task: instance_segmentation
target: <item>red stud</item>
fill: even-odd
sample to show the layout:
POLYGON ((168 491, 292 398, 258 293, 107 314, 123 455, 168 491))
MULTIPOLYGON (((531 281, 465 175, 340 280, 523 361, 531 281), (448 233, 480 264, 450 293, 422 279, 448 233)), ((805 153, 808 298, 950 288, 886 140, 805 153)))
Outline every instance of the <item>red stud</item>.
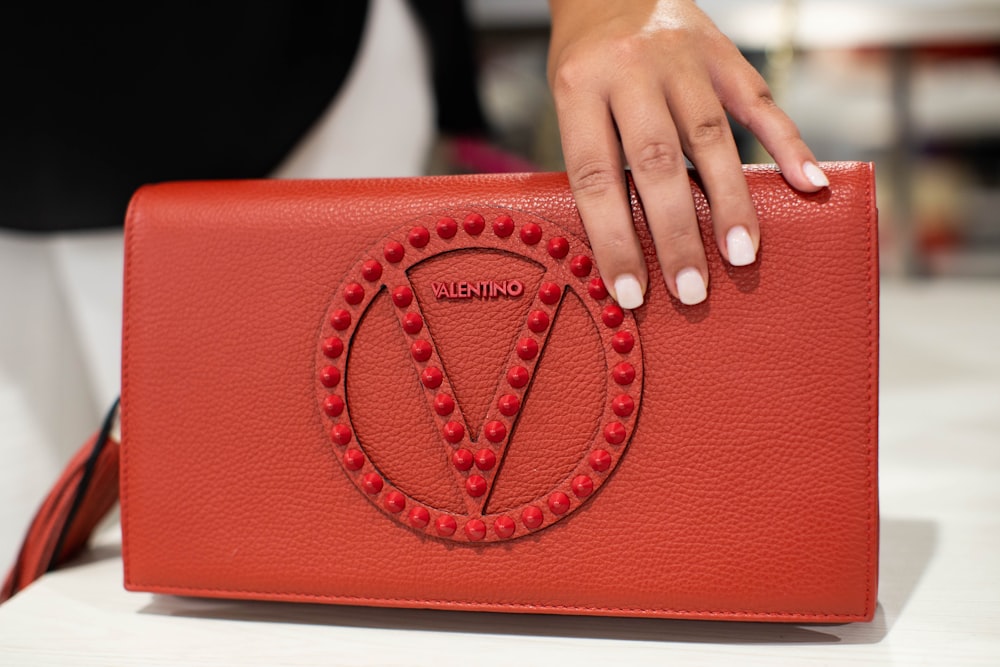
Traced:
POLYGON ((510 385, 515 388, 523 388, 527 383, 529 378, 529 374, 527 369, 521 366, 517 366, 510 369, 507 374, 507 380, 510 385))
POLYGON ((602 310, 602 320, 607 327, 614 328, 620 325, 624 319, 624 311, 616 304, 610 304, 602 310))
POLYGON ((446 217, 438 220, 436 224, 436 231, 440 238, 445 239, 451 239, 457 234, 457 224, 455 220, 451 218, 446 217))
POLYGON ((548 305, 553 305, 558 302, 562 295, 562 289, 557 283, 547 282, 542 284, 539 290, 539 297, 542 302, 548 305))
POLYGON ((470 475, 467 479, 465 484, 467 493, 473 497, 480 497, 487 491, 487 482, 481 475, 470 475))
POLYGON ((434 409, 437 414, 441 416, 446 416, 452 413, 455 407, 454 399, 450 396, 443 393, 436 394, 434 401, 434 409))
POLYGON ((501 238, 507 238, 513 233, 514 227, 514 223, 510 216, 504 215, 499 215, 494 221, 492 226, 495 235, 501 238))
POLYGON ((331 438, 337 445, 346 445, 352 440, 352 431, 346 424, 335 424, 331 430, 331 438))
POLYGON ((354 471, 360 470, 364 466, 365 458, 362 452, 356 449, 349 449, 344 453, 343 460, 344 466, 348 469, 354 471))
POLYGON ((492 469, 496 464, 496 456, 490 449, 482 449, 475 453, 475 464, 480 470, 487 471, 492 469))
POLYGON ((343 309, 339 309, 332 314, 330 321, 334 329, 341 331, 346 329, 350 326, 352 319, 350 312, 343 309))
POLYGON ((398 263, 403 259, 405 251, 404 247, 399 243, 395 241, 388 241, 384 248, 384 258, 391 263, 398 263))
POLYGON ((363 301, 365 293, 363 286, 357 283, 351 283, 344 287, 343 296, 346 302, 352 305, 356 305, 363 301))
POLYGON ((435 528, 437 533, 441 536, 450 536, 454 534, 457 528, 457 522, 453 517, 446 515, 440 515, 435 522, 435 528))
POLYGON ((338 337, 331 337, 324 340, 322 348, 325 356, 332 359, 338 358, 343 353, 344 347, 343 343, 338 337))
POLYGON ((430 514, 426 508, 418 506, 411 509, 408 515, 408 523, 415 528, 424 528, 429 524, 430 514))
POLYGON ((561 492, 554 492, 548 499, 547 503, 550 510, 553 514, 560 515, 564 514, 568 511, 570 504, 569 499, 565 493, 561 492))
POLYGON ((621 362, 614 367, 612 371, 612 375, 616 383, 620 385, 626 385, 631 383, 635 378, 635 369, 629 362, 621 362))
POLYGON ((324 400, 323 407, 324 413, 331 417, 337 417, 344 411, 345 404, 342 398, 336 395, 328 395, 324 400))
POLYGON ((550 256, 556 259, 562 259, 567 256, 569 249, 568 241, 563 237, 554 237, 547 243, 547 250, 550 256))
POLYGON ((489 421, 484 427, 484 435, 490 442, 497 443, 502 441, 506 436, 507 431, 504 423, 500 421, 489 421))
POLYGON ((459 471, 468 471, 473 466, 474 460, 474 455, 470 450, 463 448, 455 451, 452 456, 452 463, 459 471))
POLYGON ((527 223, 520 229, 520 237, 523 242, 528 245, 536 245, 541 240, 542 234, 541 228, 536 223, 527 223))
POLYGON ((603 431, 604 438, 608 443, 617 445, 622 443, 625 439, 627 434, 625 427, 619 422, 613 422, 606 425, 603 431))
POLYGON ((522 360, 529 361, 533 359, 537 356, 539 348, 537 342, 531 338, 523 338, 518 341, 517 348, 517 354, 522 360))
POLYGON ((463 222, 463 227, 467 234, 473 236, 477 236, 481 234, 485 227, 485 221, 482 215, 476 213, 472 213, 467 216, 463 222))
POLYGON ((329 388, 335 387, 340 381, 341 377, 340 372, 335 366, 326 366, 321 370, 320 377, 321 384, 326 387, 329 388))
POLYGON ((406 286, 399 286, 392 291, 391 297, 393 302, 397 307, 402 308, 408 307, 411 303, 413 299, 413 294, 411 289, 406 286))
POLYGON ((538 528, 543 522, 544 516, 541 510, 534 506, 529 506, 522 511, 521 518, 522 521, 527 528, 532 529, 538 528))
POLYGON ((418 313, 408 313, 404 316, 403 323, 403 327, 406 332, 412 335, 414 335, 420 332, 423 326, 423 319, 418 313))
POLYGON ((408 240, 411 246, 415 248, 423 248, 428 244, 430 237, 429 231, 424 226, 416 226, 409 231, 408 240))
POLYGON ((483 539, 486 534, 486 526, 480 519, 472 519, 465 524, 464 531, 470 541, 478 541, 483 539))
POLYGON ((428 389, 435 389, 441 385, 443 378, 442 372, 437 367, 427 367, 421 373, 421 381, 428 389))
POLYGON ((588 285, 588 292, 593 299, 598 300, 602 300, 608 296, 608 292, 604 283, 600 276, 592 279, 588 285))
POLYGON ((612 347, 618 352, 622 354, 628 354, 633 348, 635 340, 631 333, 627 331, 619 331, 612 338, 612 347))
POLYGON ((406 503, 405 496, 401 493, 397 491, 391 491, 385 495, 383 502, 384 507, 391 513, 396 514, 402 511, 405 507, 406 503))
POLYGON ((590 274, 592 267, 592 262, 589 257, 582 255, 578 255, 573 258, 570 263, 570 269, 573 274, 578 277, 585 277, 590 274))
POLYGON ((628 394, 622 394, 615 397, 612 402, 612 409, 617 416, 624 417, 630 416, 634 409, 634 400, 628 394))
POLYGON ((610 453, 602 449, 592 451, 588 458, 588 463, 593 470, 597 472, 604 472, 610 468, 612 461, 610 453))
POLYGON ((589 477, 585 475, 577 475, 571 482, 571 487, 574 494, 579 498, 586 498, 593 492, 594 486, 593 480, 589 477))
POLYGON ((447 441, 453 444, 460 442, 463 438, 465 434, 464 426, 460 423, 455 421, 449 421, 444 426, 442 431, 444 436, 447 441))
POLYGON ((412 357, 419 362, 427 361, 431 357, 433 349, 432 345, 427 340, 419 339, 413 342, 410 349, 412 357))
POLYGON ((384 483, 382 478, 376 473, 372 472, 364 475, 362 479, 362 487, 366 493, 373 495, 378 494, 382 490, 384 483))
POLYGON ((501 516, 494 521, 493 528, 494 532, 501 538, 507 538, 513 535, 516 529, 516 525, 512 519, 506 516, 501 516))
POLYGON ((527 325, 530 330, 536 333, 542 333, 549 325, 549 316, 543 311, 539 310, 535 310, 529 313, 527 325))
POLYGON ((381 277, 382 273, 382 266, 377 260, 368 260, 362 264, 361 272, 364 279, 370 282, 378 281, 381 277))
POLYGON ((519 400, 517 396, 512 394, 508 394, 500 397, 498 404, 499 411, 505 416, 510 417, 517 413, 519 406, 519 400))

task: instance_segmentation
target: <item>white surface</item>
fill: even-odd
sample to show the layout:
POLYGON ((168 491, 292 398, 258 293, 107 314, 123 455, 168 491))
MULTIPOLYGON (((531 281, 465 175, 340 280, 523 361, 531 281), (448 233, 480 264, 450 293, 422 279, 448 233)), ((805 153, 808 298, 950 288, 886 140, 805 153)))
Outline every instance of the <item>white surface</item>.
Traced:
POLYGON ((5 565, 10 563, 31 516, 73 452, 100 423, 101 416, 117 393, 120 343, 121 283, 121 235, 119 231, 32 236, 0 231, 0 560, 5 565))
POLYGON ((872 624, 784 625, 485 614, 201 600, 124 592, 121 586, 121 562, 112 532, 83 564, 46 576, 0 609, 0 665, 470 665, 868 665, 1000 665, 1000 355, 1000 283, 884 283, 882 296, 881 439, 882 548, 879 608, 872 624))

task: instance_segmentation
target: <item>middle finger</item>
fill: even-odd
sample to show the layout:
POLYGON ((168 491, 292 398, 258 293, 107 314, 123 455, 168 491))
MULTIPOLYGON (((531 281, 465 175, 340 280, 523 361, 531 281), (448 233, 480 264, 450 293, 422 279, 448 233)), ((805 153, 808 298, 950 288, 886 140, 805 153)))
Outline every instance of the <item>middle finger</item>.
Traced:
POLYGON ((628 89, 611 96, 611 109, 618 127, 625 156, 630 167, 653 240, 666 285, 671 293, 683 303, 690 306, 706 299, 708 279, 707 262, 695 211, 687 168, 677 130, 672 122, 669 109, 659 87, 655 85, 630 85, 628 89))

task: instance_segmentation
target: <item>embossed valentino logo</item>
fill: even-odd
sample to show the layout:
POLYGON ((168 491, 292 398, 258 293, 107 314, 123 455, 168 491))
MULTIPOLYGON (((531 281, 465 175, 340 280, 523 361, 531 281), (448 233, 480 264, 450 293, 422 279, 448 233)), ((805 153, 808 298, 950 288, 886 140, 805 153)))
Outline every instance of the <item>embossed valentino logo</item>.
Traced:
POLYGON ((432 282, 431 286, 436 298, 441 299, 464 299, 477 298, 486 299, 506 297, 515 298, 520 297, 524 291, 524 284, 518 280, 509 280, 499 281, 491 280, 470 282, 468 281, 432 282))
MULTIPOLYGON (((519 212, 482 210, 466 214, 460 226, 453 217, 428 216, 409 223, 387 236, 356 264, 336 293, 324 320, 317 356, 317 395, 333 450, 348 477, 373 504, 395 521, 427 536, 463 542, 496 542, 528 535, 557 523, 588 503, 623 458, 635 427, 642 387, 642 352, 634 318, 615 304, 594 269, 585 244, 549 222, 519 212), (421 299, 451 298, 440 286, 412 283, 411 272, 418 264, 455 252, 479 250, 515 257, 543 268, 537 291, 528 294, 521 280, 505 280, 506 295, 531 298, 497 378, 488 378, 495 389, 478 433, 473 433, 421 307, 421 299), (602 405, 595 406, 596 423, 586 428, 585 442, 565 442, 583 453, 554 484, 526 502, 493 511, 488 500, 507 470, 504 466, 513 434, 534 390, 534 380, 563 303, 572 292, 594 332, 604 386, 595 393, 602 405), (463 508, 433 506, 420 492, 408 493, 376 464, 351 416, 350 397, 345 387, 353 343, 366 332, 358 326, 380 295, 388 295, 394 314, 388 335, 405 341, 406 357, 399 359, 400 381, 415 384, 438 433, 436 447, 443 448, 450 470, 445 481, 462 499, 463 508), (484 213, 493 220, 488 231, 484 213)), ((477 282, 480 300, 497 285, 500 281, 477 282)), ((477 300, 460 307, 477 308, 477 300)))

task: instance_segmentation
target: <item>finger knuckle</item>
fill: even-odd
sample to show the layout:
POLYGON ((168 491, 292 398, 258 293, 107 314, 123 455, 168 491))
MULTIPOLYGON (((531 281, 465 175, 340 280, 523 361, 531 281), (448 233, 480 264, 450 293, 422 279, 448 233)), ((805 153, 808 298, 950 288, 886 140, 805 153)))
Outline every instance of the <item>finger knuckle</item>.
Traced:
POLYGON ((555 95, 571 94, 578 91, 592 88, 595 82, 601 78, 597 73, 610 73, 616 76, 633 68, 642 61, 643 42, 631 36, 608 39, 600 48, 590 49, 573 49, 566 52, 550 67, 549 76, 550 85, 555 95))
POLYGON ((642 60, 646 49, 646 41, 639 37, 634 35, 625 35, 612 40, 608 44, 605 52, 611 61, 621 66, 629 66, 642 60))
POLYGON ((660 141, 648 141, 643 144, 637 153, 635 161, 630 164, 631 168, 636 171, 658 174, 673 174, 681 170, 685 164, 683 154, 679 146, 670 142, 660 141))
POLYGON ((600 197, 623 187, 623 176, 620 170, 616 169, 612 164, 604 160, 588 160, 569 170, 569 177, 577 197, 600 197))
POLYGON ((657 235, 657 244, 667 255, 678 258, 684 258, 697 255, 701 246, 701 236, 700 231, 696 225, 673 226, 662 231, 657 235))
MULTIPOLYGON (((749 127, 753 126, 758 119, 762 119, 773 116, 774 113, 780 111, 769 89, 765 86, 761 88, 753 91, 749 96, 749 101, 743 105, 744 109, 742 115, 745 116, 745 125, 749 127)), ((736 120, 743 122, 740 118, 736 120)))
POLYGON ((687 134, 687 141, 692 150, 696 151, 705 148, 714 147, 726 140, 728 133, 728 125, 726 119, 722 116, 713 116, 702 120, 694 125, 687 134))
POLYGON ((627 254, 631 255, 633 243, 633 239, 627 229, 613 229, 605 230, 596 238, 591 239, 592 245, 595 255, 605 258, 619 258, 627 254))
POLYGON ((556 97, 570 95, 584 87, 589 78, 589 68, 587 64, 579 59, 570 57, 558 62, 550 76, 552 92, 556 97))
POLYGON ((767 86, 763 86, 752 92, 752 97, 751 108, 761 112, 769 112, 777 109, 777 105, 770 90, 767 86))
POLYGON ((795 141, 800 140, 800 134, 796 126, 777 104, 767 86, 762 83, 760 88, 756 89, 751 95, 748 102, 744 105, 739 114, 734 114, 734 118, 751 132, 758 136, 766 132, 771 128, 771 134, 777 139, 783 142, 795 141))

